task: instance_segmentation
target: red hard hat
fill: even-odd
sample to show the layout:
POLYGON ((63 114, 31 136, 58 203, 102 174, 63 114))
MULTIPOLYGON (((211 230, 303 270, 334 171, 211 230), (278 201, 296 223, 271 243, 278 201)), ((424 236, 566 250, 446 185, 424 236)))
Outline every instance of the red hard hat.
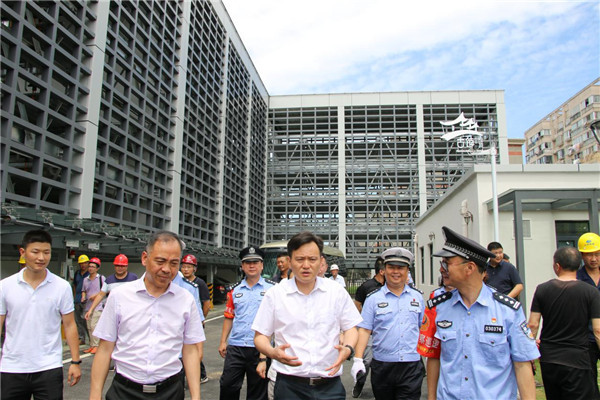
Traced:
POLYGON ((89 263, 91 263, 96 264, 98 268, 101 266, 101 262, 99 258, 95 257, 94 257, 90 259, 89 258, 89 263))
POLYGON ((183 264, 193 264, 191 265, 197 266, 197 261, 196 257, 190 254, 184 256, 181 262, 183 264))
POLYGON ((124 254, 120 254, 116 256, 113 263, 114 265, 123 266, 128 266, 128 258, 124 254))

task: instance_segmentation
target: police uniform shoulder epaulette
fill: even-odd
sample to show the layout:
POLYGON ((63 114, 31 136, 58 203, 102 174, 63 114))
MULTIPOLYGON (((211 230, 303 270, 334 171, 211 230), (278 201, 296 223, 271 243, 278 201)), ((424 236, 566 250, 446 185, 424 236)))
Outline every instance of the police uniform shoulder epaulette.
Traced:
POLYGON ((365 298, 366 298, 375 293, 379 291, 384 286, 381 286, 377 288, 368 293, 365 298))
POLYGON ((185 278, 184 277, 183 281, 188 284, 189 284, 195 288, 198 288, 198 284, 185 278))
POLYGON ((492 290, 493 292, 497 292, 497 289, 494 287, 486 283, 486 286, 492 290))
POLYGON ((264 281, 272 285, 276 285, 278 283, 270 279, 265 279, 267 278, 263 279, 266 280, 264 281))
POLYGON ((423 291, 417 288, 414 284, 415 283, 409 283, 408 286, 412 289, 420 293, 421 294, 423 294, 423 291))
POLYGON ((225 291, 230 291, 234 289, 236 287, 240 285, 242 281, 239 281, 233 284, 228 285, 225 289, 227 290, 225 291))
POLYGON ((493 294, 493 298, 500 303, 516 310, 518 310, 521 306, 520 302, 511 297, 504 294, 498 292, 494 292, 493 294))
POLYGON ((427 308, 431 309, 432 308, 448 300, 452 297, 452 292, 445 292, 427 301, 427 308))

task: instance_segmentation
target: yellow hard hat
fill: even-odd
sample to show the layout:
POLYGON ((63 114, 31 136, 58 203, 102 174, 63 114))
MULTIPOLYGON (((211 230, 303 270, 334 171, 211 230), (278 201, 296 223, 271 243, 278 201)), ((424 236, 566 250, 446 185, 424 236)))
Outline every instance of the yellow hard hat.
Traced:
POLYGON ((592 232, 589 232, 584 234, 579 238, 578 243, 578 248, 580 252, 585 253, 590 253, 600 251, 600 236, 592 232))
POLYGON ((78 263, 80 264, 82 263, 89 262, 89 258, 88 256, 83 254, 84 255, 80 255, 78 259, 78 263))
POLYGON ((20 256, 20 258, 18 262, 18 263, 23 265, 26 264, 25 258, 22 256, 20 256))

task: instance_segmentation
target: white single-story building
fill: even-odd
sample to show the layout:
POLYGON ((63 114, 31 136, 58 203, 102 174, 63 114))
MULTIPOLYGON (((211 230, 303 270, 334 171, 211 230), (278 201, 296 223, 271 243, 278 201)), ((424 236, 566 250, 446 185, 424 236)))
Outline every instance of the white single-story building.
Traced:
POLYGON ((427 295, 438 286, 439 270, 439 259, 431 255, 442 247, 444 240, 441 228, 446 226, 486 246, 491 241, 501 242, 505 253, 510 256, 510 262, 517 266, 524 285, 520 298, 527 312, 537 285, 553 278, 552 256, 558 246, 571 245, 576 246, 578 237, 588 231, 599 233, 600 164, 582 164, 576 165, 497 165, 496 177, 498 198, 498 239, 494 238, 494 228, 492 174, 490 165, 476 165, 455 184, 443 198, 422 214, 415 227, 415 283, 427 295))

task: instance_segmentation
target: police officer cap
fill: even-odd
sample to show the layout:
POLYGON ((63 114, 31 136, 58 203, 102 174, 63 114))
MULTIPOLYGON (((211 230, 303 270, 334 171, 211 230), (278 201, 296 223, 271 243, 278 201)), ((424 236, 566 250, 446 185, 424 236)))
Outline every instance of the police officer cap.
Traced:
POLYGON ((445 239, 445 243, 440 251, 433 254, 433 256, 440 257, 450 257, 459 256, 474 262, 479 265, 486 266, 490 258, 494 258, 495 255, 476 242, 459 234, 444 226, 442 229, 445 239))
POLYGON ((249 246, 245 248, 240 251, 239 256, 242 262, 247 261, 263 261, 265 255, 263 251, 260 249, 256 247, 252 246, 249 246))
POLYGON ((414 257, 412 253, 406 249, 399 247, 395 247, 384 251, 381 256, 383 259, 384 265, 390 263, 398 264, 399 263, 404 264, 408 266, 412 265, 413 261, 414 261, 414 257))

